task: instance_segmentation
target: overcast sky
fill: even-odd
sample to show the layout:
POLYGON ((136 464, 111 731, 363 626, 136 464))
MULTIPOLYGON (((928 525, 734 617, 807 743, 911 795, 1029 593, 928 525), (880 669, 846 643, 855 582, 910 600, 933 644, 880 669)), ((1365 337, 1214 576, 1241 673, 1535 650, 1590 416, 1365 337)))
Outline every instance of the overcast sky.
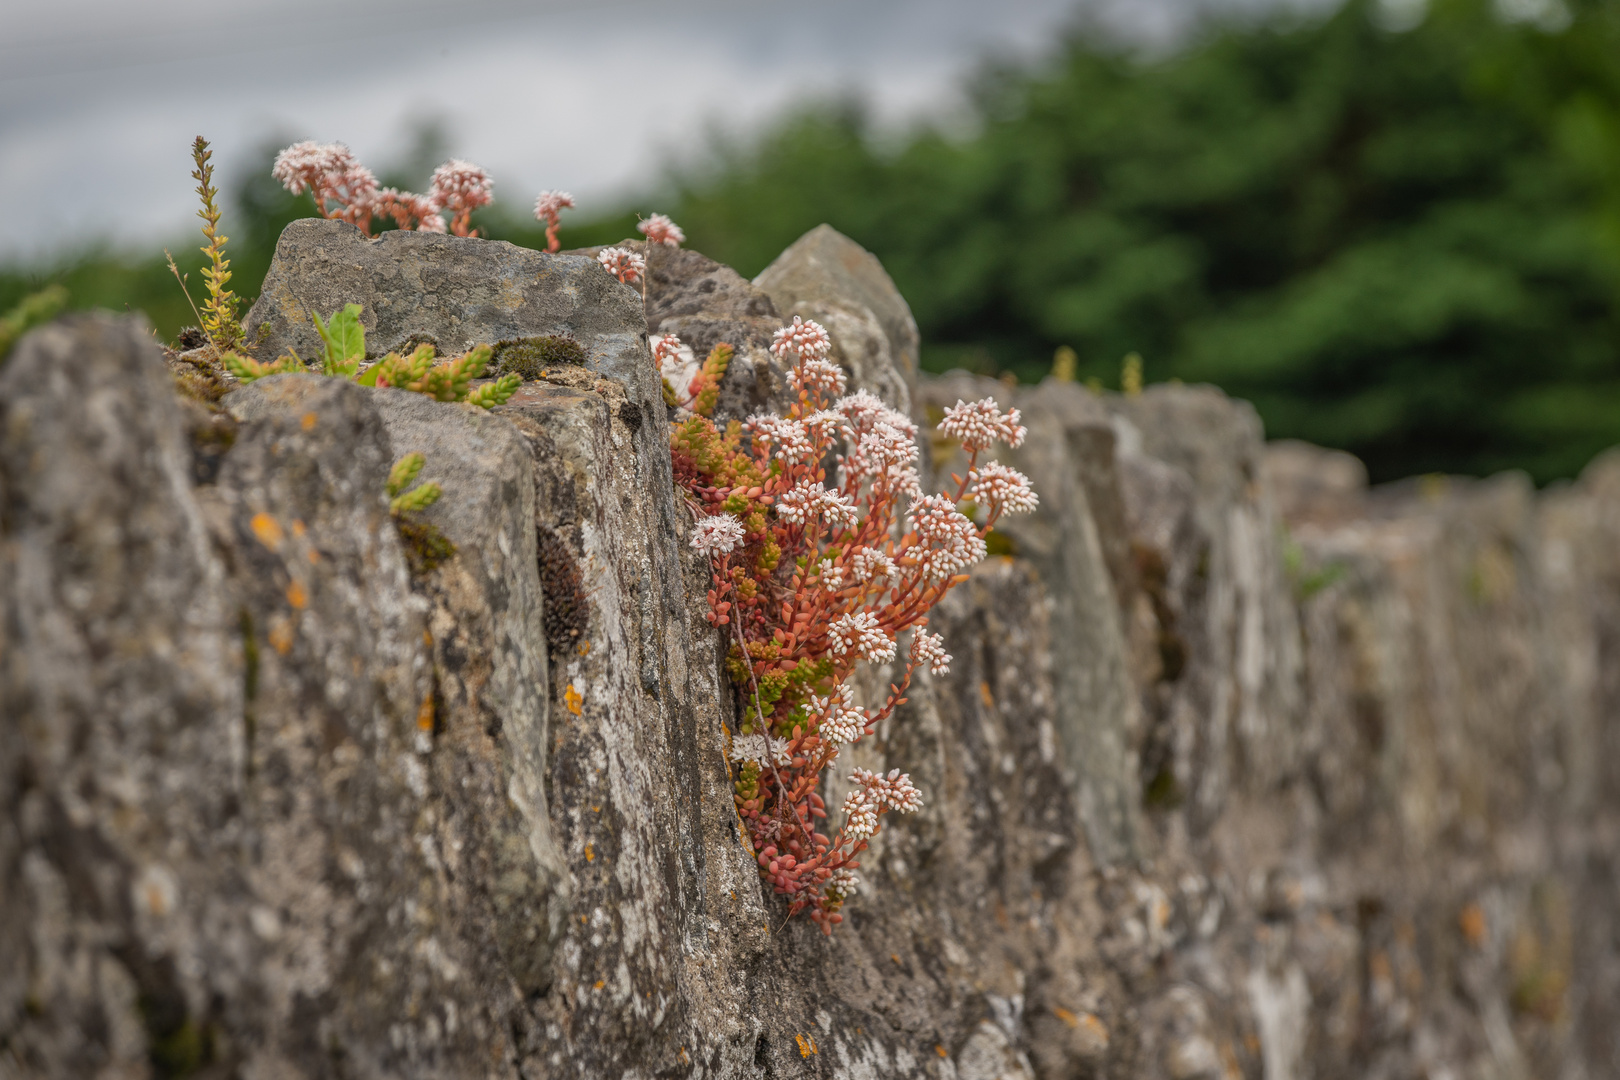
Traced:
POLYGON ((188 145, 199 132, 213 141, 222 188, 265 138, 344 140, 376 169, 402 154, 415 122, 442 120, 453 152, 489 169, 501 204, 528 205, 541 188, 568 188, 585 204, 611 205, 630 192, 646 189, 665 161, 694 153, 711 127, 744 134, 792 103, 813 95, 857 94, 890 124, 951 114, 962 80, 985 55, 1040 57, 1075 18, 1077 3, 1093 18, 1146 42, 1169 41, 1198 9, 1322 5, 1329 0, 673 0, 456 0, 0 0, 0 206, 0 261, 36 260, 101 236, 131 248, 168 240, 186 226, 194 210, 188 145))

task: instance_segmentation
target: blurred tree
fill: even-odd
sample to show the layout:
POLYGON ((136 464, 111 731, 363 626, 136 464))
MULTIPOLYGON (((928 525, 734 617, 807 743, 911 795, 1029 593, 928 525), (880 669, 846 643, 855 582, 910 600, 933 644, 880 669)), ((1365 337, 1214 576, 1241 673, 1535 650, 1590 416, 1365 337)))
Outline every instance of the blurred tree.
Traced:
POLYGON ((1357 0, 1321 22, 1212 27, 1192 48, 1151 61, 1085 38, 1071 40, 1059 61, 1043 72, 991 71, 974 102, 980 133, 962 142, 923 132, 890 156, 879 152, 859 111, 843 105, 798 114, 752 148, 723 148, 711 170, 682 178, 676 214, 695 246, 752 274, 803 230, 824 219, 878 253, 913 306, 924 335, 924 365, 1043 375, 1057 345, 1079 350, 1079 374, 1115 382, 1123 354, 1141 351, 1149 378, 1213 382, 1258 404, 1270 431, 1356 451, 1380 479, 1429 470, 1484 472, 1517 465, 1543 480, 1569 475, 1620 436, 1620 29, 1613 0, 1519 6, 1543 22, 1510 22, 1481 0, 1441 0, 1408 32, 1382 29, 1375 5, 1357 0))

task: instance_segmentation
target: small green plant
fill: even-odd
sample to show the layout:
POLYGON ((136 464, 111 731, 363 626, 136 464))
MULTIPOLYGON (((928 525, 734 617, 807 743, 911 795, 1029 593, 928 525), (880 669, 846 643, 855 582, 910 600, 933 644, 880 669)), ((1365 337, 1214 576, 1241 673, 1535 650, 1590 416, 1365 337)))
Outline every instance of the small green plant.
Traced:
POLYGON ((1055 351, 1051 374, 1059 381, 1072 383, 1077 381, 1078 354, 1073 348, 1067 345, 1057 347, 1055 351))
POLYGON ((18 304, 0 316, 0 362, 7 355, 14 344, 28 329, 50 320, 65 306, 68 296, 66 289, 60 285, 52 285, 41 291, 27 296, 18 304))
MULTIPOLYGON (((322 371, 325 375, 349 379, 363 386, 394 387, 420 393, 445 402, 467 402, 487 409, 507 401, 523 382, 523 376, 512 372, 474 389, 470 384, 483 376, 492 355, 491 345, 478 345, 460 357, 435 364, 435 348, 430 344, 421 344, 407 357, 391 352, 362 372, 360 367, 366 355, 361 305, 351 303, 325 320, 313 313, 313 322, 323 344, 322 371)), ((292 354, 266 364, 231 352, 221 358, 226 370, 245 383, 273 374, 308 371, 303 361, 292 354)))
POLYGON ((504 374, 514 373, 529 381, 541 378, 550 368, 564 366, 586 366, 588 355, 578 341, 564 335, 548 335, 498 343, 495 347, 492 361, 496 370, 504 374))
POLYGON ((352 303, 335 313, 324 323, 318 313, 311 312, 313 323, 324 345, 323 374, 351 378, 358 374, 360 364, 365 358, 365 341, 364 328, 360 320, 361 306, 352 303))
POLYGON ((443 493, 440 486, 430 480, 411 488, 425 465, 425 456, 418 452, 410 452, 392 466, 386 482, 386 491, 390 498, 390 513, 403 544, 407 563, 412 573, 418 576, 426 574, 456 554, 456 546, 433 524, 415 518, 416 512, 426 509, 436 503, 443 493))
POLYGON ((661 374, 663 395, 666 405, 703 417, 711 416, 718 401, 719 387, 735 351, 732 345, 725 343, 717 344, 696 371, 688 374, 690 353, 674 334, 659 336, 653 344, 654 361, 661 374))
POLYGON ((1122 363, 1121 382, 1122 393, 1126 396, 1133 397, 1140 395, 1143 387, 1143 361, 1141 355, 1135 351, 1125 357, 1122 363))
POLYGON ((425 456, 418 452, 412 452, 399 459, 392 467, 387 482, 387 490, 391 499, 390 512, 396 516, 406 513, 425 509, 437 501, 442 493, 440 486, 433 482, 427 482, 411 488, 425 464, 425 456))
POLYGON ((204 222, 202 232, 209 242, 199 250, 209 257, 210 265, 201 270, 209 294, 203 305, 201 316, 201 326, 217 350, 223 351, 234 347, 243 340, 243 331, 236 314, 239 300, 227 287, 232 275, 225 254, 226 236, 219 232, 220 213, 216 201, 218 193, 212 182, 211 150, 206 139, 199 134, 194 141, 192 155, 196 167, 191 175, 197 182, 197 192, 202 202, 198 215, 204 222))

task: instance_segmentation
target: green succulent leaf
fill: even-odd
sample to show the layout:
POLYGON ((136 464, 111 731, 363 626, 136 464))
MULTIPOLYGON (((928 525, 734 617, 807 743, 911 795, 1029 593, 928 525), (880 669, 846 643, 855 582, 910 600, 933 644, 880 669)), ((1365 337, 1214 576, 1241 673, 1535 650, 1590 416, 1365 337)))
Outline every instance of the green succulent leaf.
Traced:
POLYGON ((399 459, 392 467, 387 482, 387 491, 391 498, 397 496, 413 483, 425 464, 425 456, 419 452, 411 452, 399 459))
POLYGON ((441 495, 441 488, 437 483, 429 482, 394 497, 391 502, 390 509, 392 514, 397 515, 425 509, 437 501, 441 495))

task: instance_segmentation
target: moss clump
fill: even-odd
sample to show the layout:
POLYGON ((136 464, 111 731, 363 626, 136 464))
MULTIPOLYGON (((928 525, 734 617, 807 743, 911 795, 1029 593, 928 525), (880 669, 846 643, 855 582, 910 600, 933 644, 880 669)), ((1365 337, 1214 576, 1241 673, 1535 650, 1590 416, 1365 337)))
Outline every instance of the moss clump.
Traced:
POLYGON ((582 572, 566 543, 548 528, 540 528, 537 537, 539 569, 544 600, 544 628, 549 648, 554 656, 562 655, 566 650, 577 647, 588 629, 589 613, 582 572))
POLYGON ((432 524, 401 515, 395 517, 395 523, 402 541, 409 569, 414 576, 424 576, 455 555, 457 550, 456 545, 432 524))
POLYGON ((527 382, 538 379, 547 369, 566 365, 585 366, 588 358, 584 348, 573 338, 561 335, 551 335, 499 342, 494 348, 494 371, 499 374, 514 373, 521 375, 527 382))

